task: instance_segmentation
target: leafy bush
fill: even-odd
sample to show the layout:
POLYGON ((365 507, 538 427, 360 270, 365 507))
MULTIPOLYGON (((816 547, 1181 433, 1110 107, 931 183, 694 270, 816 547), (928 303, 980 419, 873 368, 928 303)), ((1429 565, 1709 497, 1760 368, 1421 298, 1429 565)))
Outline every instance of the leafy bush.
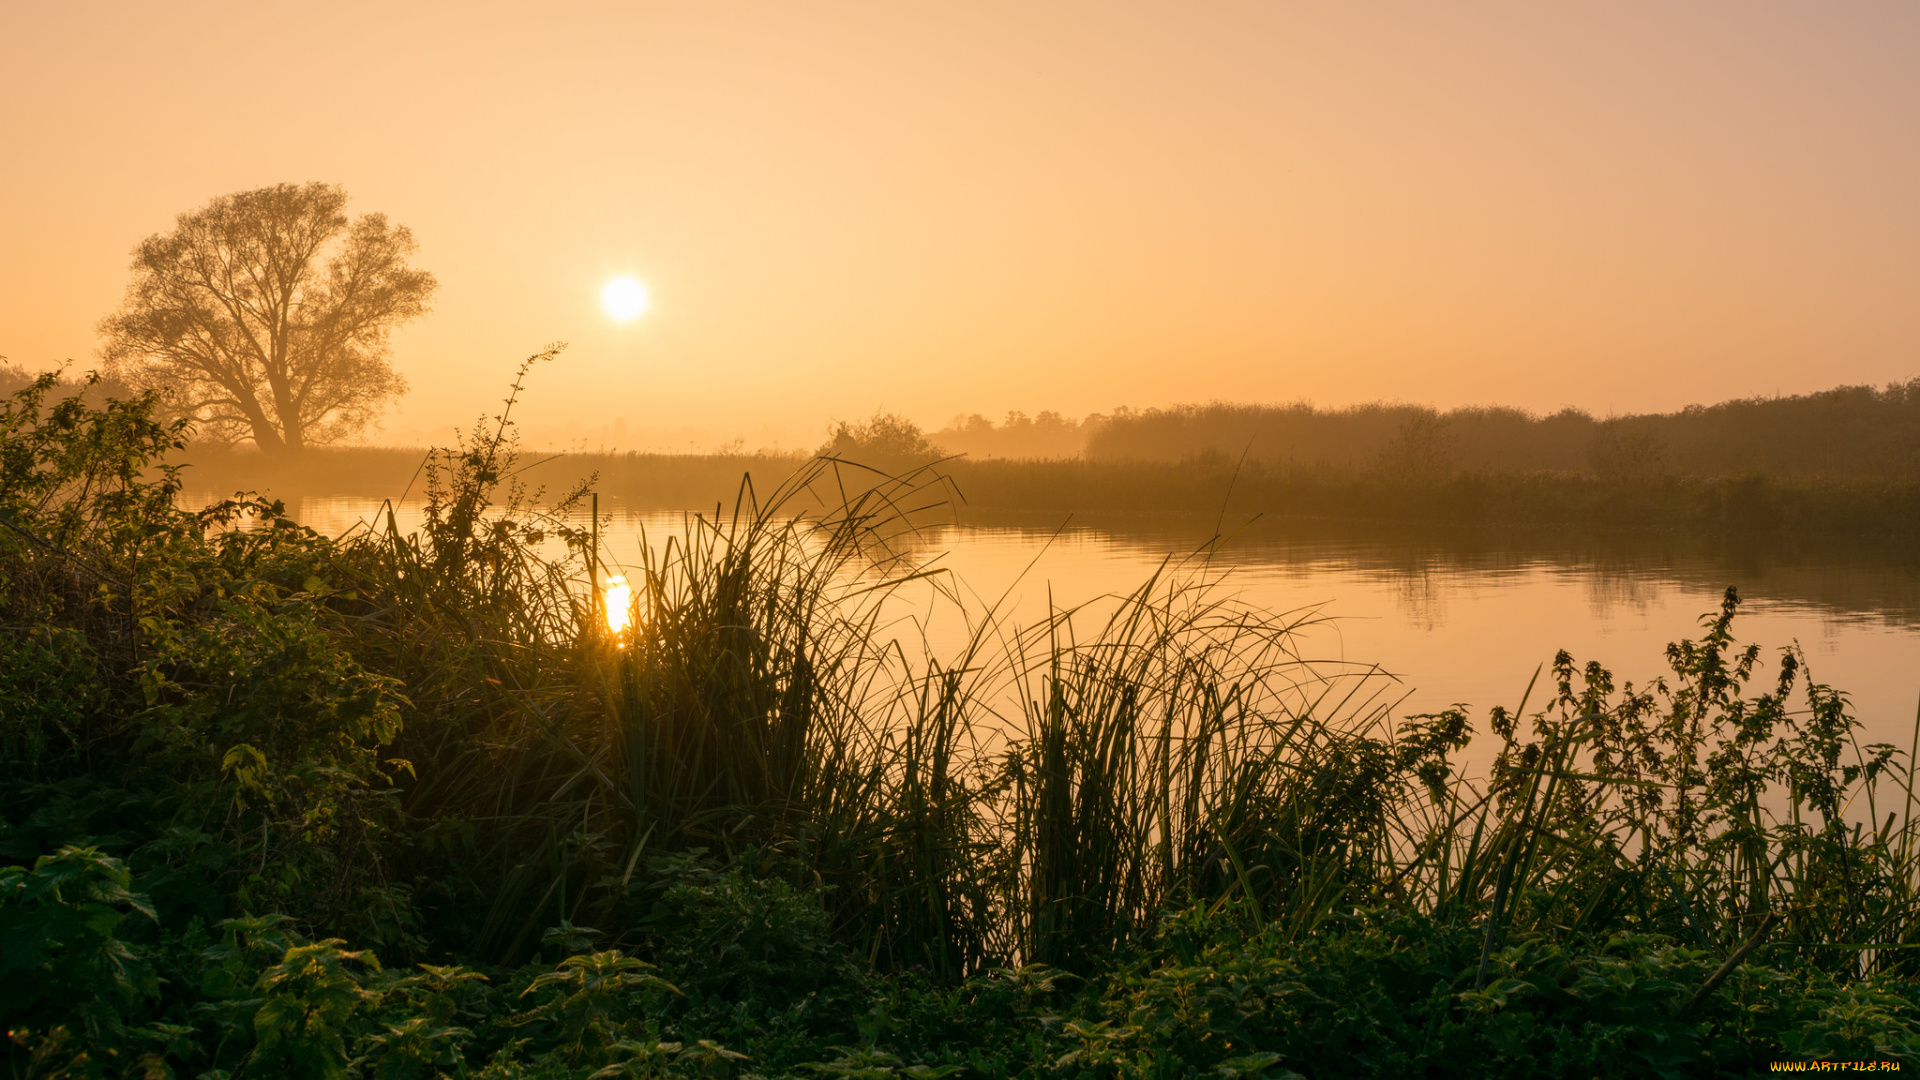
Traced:
POLYGON ((155 918, 147 899, 131 890, 132 878, 123 864, 91 847, 65 847, 55 854, 37 858, 32 867, 0 866, 0 957, 4 958, 4 979, 0 979, 0 1014, 11 1024, 41 1030, 76 1022, 89 1039, 100 1040, 124 1034, 124 1017, 160 991, 152 966, 118 932, 130 912, 155 918))
POLYGON ((650 868, 657 881, 649 890, 658 896, 640 923, 657 943, 660 960, 672 982, 693 999, 712 998, 746 1003, 757 1012, 785 1010, 814 995, 844 1001, 863 988, 860 968, 830 932, 829 918, 817 892, 796 890, 785 880, 752 877, 743 866, 703 867, 697 858, 662 859, 650 868))

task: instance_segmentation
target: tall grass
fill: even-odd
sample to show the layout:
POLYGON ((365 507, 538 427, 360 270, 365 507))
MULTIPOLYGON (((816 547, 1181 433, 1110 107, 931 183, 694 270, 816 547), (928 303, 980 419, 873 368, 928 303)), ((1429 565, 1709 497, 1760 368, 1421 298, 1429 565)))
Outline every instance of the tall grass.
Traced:
MULTIPOLYGON (((1238 605, 1203 560, 1171 564, 1134 592, 1020 627, 988 607, 958 656, 929 655, 888 597, 940 581, 904 556, 953 490, 931 469, 893 477, 822 458, 763 497, 746 483, 725 518, 699 517, 639 559, 631 630, 607 632, 592 599, 595 534, 564 517, 593 480, 545 501, 526 490, 506 412, 431 464, 425 528, 406 534, 394 520, 332 542, 272 517, 264 532, 212 535, 137 479, 142 457, 171 435, 125 424, 126 461, 79 454, 49 473, 27 459, 67 460, 23 434, 5 477, 13 580, 58 583, 7 594, 10 616, 47 630, 9 635, 10 672, 94 671, 70 688, 88 726, 8 703, 6 754, 45 785, 87 779, 111 762, 150 787, 167 825, 126 823, 129 847, 179 870, 204 848, 206 872, 248 909, 269 907, 417 958, 520 963, 560 932, 631 946, 646 938, 661 868, 700 859, 821 890, 834 935, 882 970, 923 966, 948 978, 1021 962, 1092 971, 1149 942, 1169 909, 1202 906, 1300 941, 1382 908, 1476 929, 1483 943, 1482 980, 1498 977, 1502 945, 1518 936, 1650 934, 1733 957, 1785 957, 1841 977, 1917 972, 1920 870, 1911 749, 1856 745, 1844 695, 1805 680, 1797 652, 1771 659, 1735 641, 1736 596, 1669 652, 1670 677, 1638 688, 1562 656, 1538 707, 1494 712, 1481 733, 1463 711, 1400 719, 1358 673, 1317 664, 1299 651, 1301 619, 1238 605), (1456 762, 1472 738, 1503 745, 1490 777, 1462 776, 1456 762), (156 752, 178 776, 140 773, 156 752), (557 534, 567 555, 542 557, 557 534)), ((41 432, 38 402, 7 412, 9 429, 41 432)))
POLYGON ((617 639, 596 625, 584 591, 587 533, 568 531, 575 559, 543 564, 530 542, 551 528, 481 493, 508 471, 471 449, 440 491, 421 537, 391 527, 360 540, 367 594, 389 593, 366 624, 422 707, 396 748, 419 776, 402 794, 416 836, 458 835, 466 902, 443 905, 432 937, 505 961, 525 955, 553 924, 592 925, 617 936, 642 916, 647 865, 688 851, 825 888, 836 933, 880 967, 925 966, 954 976, 1013 961, 1091 969, 1149 939, 1165 910, 1190 903, 1229 905, 1293 938, 1379 905, 1484 928, 1488 956, 1514 934, 1649 933, 1732 955, 1746 943, 1844 975, 1914 970, 1920 927, 1911 758, 1891 746, 1857 747, 1844 695, 1805 680, 1792 650, 1768 670, 1759 648, 1735 646, 1736 596, 1670 652, 1671 677, 1645 687, 1616 687, 1605 668, 1560 657, 1540 709, 1495 713, 1479 735, 1464 712, 1396 720, 1360 680, 1300 655, 1299 621, 1238 606, 1200 564, 1175 564, 1099 612, 1064 610, 1034 626, 1010 626, 987 609, 959 657, 936 657, 904 645, 885 598, 930 576, 897 559, 904 538, 949 495, 931 472, 850 480, 847 463, 821 459, 763 500, 745 487, 725 520, 697 517, 638 564, 633 629, 617 639), (1464 777, 1455 762, 1473 737, 1502 740, 1492 776, 1464 777))

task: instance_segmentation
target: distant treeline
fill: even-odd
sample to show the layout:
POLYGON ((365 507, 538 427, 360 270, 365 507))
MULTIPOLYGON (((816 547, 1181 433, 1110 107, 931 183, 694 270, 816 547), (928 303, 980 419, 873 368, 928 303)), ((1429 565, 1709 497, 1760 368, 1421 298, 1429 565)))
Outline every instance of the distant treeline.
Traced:
MULTIPOLYGON (((1372 469, 1303 466, 1202 455, 1181 461, 955 459, 935 466, 951 480, 953 519, 980 522, 1043 519, 1118 522, 1138 516, 1173 514, 1457 526, 1578 528, 1596 533, 1736 535, 1756 539, 1920 536, 1920 478, 1740 474, 1727 476, 1603 475, 1580 471, 1458 471, 1449 475, 1396 473, 1372 469)), ((745 476, 762 501, 808 461, 805 455, 679 455, 632 453, 573 453, 548 457, 528 455, 516 477, 531 491, 563 492, 589 476, 609 509, 731 511, 745 476)), ((193 446, 183 457, 191 463, 183 475, 191 493, 220 495, 247 489, 290 500, 303 496, 423 497, 422 449, 321 447, 292 462, 273 461, 250 451, 193 446)), ((851 464, 814 495, 833 499, 837 482, 857 492, 876 475, 851 464)), ((914 462, 871 462, 900 472, 914 462)))
MULTIPOLYGON (((117 379, 101 376, 89 384, 92 372, 61 370, 60 374, 60 391, 53 396, 60 398, 78 395, 91 407, 100 407, 108 400, 131 400, 137 393, 127 384, 117 379)), ((31 385, 39 373, 8 362, 5 357, 0 357, 0 397, 10 396, 31 385)))
MULTIPOLYGON (((1882 478, 1920 476, 1920 378, 1883 387, 1847 386, 1805 395, 1738 399, 1666 413, 1598 417, 1574 407, 1543 416, 1497 405, 1441 411, 1419 405, 1376 403, 1340 408, 1319 408, 1307 403, 1280 405, 1213 403, 1096 413, 1077 420, 1056 412, 1010 413, 999 423, 978 414, 959 416, 923 440, 942 452, 978 460, 1011 459, 1171 462, 1221 458, 1303 470, 1363 471, 1429 477, 1475 472, 1587 473, 1601 477, 1734 476, 1882 478)), ((905 442, 889 427, 889 439, 841 437, 826 449, 842 453, 870 442, 891 459, 905 442)), ((897 428, 900 417, 876 417, 897 428)))
POLYGON ((1920 378, 1883 387, 1849 386, 1806 395, 1740 399, 1668 413, 1599 418, 1573 408, 1542 417, 1504 407, 1464 408, 1443 412, 1420 406, 1377 404, 1323 410, 1306 404, 1279 406, 1214 404, 1119 412, 1088 428, 1084 456, 1095 461, 1177 461, 1215 457, 1299 468, 1382 471, 1390 474, 1449 475, 1458 472, 1581 472, 1610 477, 1766 475, 1772 477, 1904 477, 1920 475, 1920 378))
POLYGON ((947 467, 965 501, 961 513, 983 521, 1010 514, 1050 513, 1099 520, 1107 516, 1177 513, 1306 520, 1391 522, 1456 527, 1579 528, 1595 532, 1735 535, 1756 539, 1920 536, 1920 478, 1723 476, 1604 476, 1583 472, 1459 472, 1449 475, 1409 475, 1357 469, 1311 469, 1202 457, 1177 462, 1127 461, 957 461, 947 467))
MULTIPOLYGON (((1435 409, 1379 404, 1339 409, 1217 404, 1117 412, 1076 421, 1051 413, 1011 415, 1000 425, 973 416, 929 435, 898 416, 841 424, 820 452, 897 473, 939 459, 961 495, 961 515, 1029 514, 1258 513, 1281 517, 1485 525, 1577 526, 1605 531, 1718 531, 1748 534, 1909 536, 1920 533, 1920 379, 1881 388, 1847 387, 1792 397, 1742 399, 1666 413, 1600 419, 1572 408, 1543 417, 1508 408, 1435 409)), ((526 486, 558 492, 591 475, 599 492, 632 509, 708 509, 732 505, 745 475, 764 496, 806 462, 807 454, 570 454, 523 458, 526 486)), ((188 489, 221 494, 253 489, 272 495, 421 496, 422 448, 324 447, 287 461, 269 461, 251 449, 196 444, 184 456, 188 489)), ((86 389, 87 398, 125 397, 125 388, 103 383, 86 389)), ((0 393, 26 377, 0 366, 0 393)))
POLYGON ((1108 418, 1098 413, 1077 421, 1054 411, 1042 411, 1031 417, 1014 410, 999 425, 980 414, 957 416, 945 427, 929 436, 931 441, 947 454, 964 454, 973 458, 1060 459, 1080 457, 1085 451, 1090 433, 1102 427, 1108 418))
MULTIPOLYGON (((1497 405, 1441 411, 1418 405, 1375 403, 1328 410, 1310 405, 1192 404, 1069 418, 1057 412, 1009 413, 999 424, 979 414, 958 417, 931 434, 899 416, 879 414, 867 422, 841 423, 819 451, 890 468, 935 457, 1165 463, 1222 460, 1296 471, 1364 472, 1426 480, 1466 473, 1582 473, 1604 478, 1767 476, 1776 479, 1920 479, 1920 378, 1881 387, 1845 386, 1806 395, 1738 399, 1662 413, 1599 418, 1573 407, 1545 416, 1497 405)), ((641 460, 649 476, 704 486, 708 467, 665 461, 680 455, 594 454, 611 470, 631 470, 641 460)), ((106 379, 84 391, 89 403, 132 396, 127 386, 106 379)), ((28 384, 28 373, 0 362, 0 395, 28 384)), ((720 454, 697 457, 722 462, 738 457, 786 460, 786 455, 720 454)), ((194 460, 211 467, 224 451, 202 447, 194 460)), ((237 466, 248 458, 241 450, 231 460, 237 466)))

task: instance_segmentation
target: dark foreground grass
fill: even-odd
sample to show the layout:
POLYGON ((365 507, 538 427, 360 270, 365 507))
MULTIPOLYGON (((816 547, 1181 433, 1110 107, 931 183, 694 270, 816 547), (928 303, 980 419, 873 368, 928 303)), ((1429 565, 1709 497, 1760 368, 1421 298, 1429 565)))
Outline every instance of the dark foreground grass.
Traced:
POLYGON ((1670 678, 1638 688, 1564 657, 1521 711, 1396 718, 1293 649, 1295 622, 1238 606, 1207 588, 1204 567, 1169 570, 1092 615, 1012 627, 985 611, 963 656, 932 658, 900 645, 886 597, 929 580, 890 558, 920 515, 953 496, 933 472, 873 475, 827 460, 657 549, 634 574, 633 630, 611 635, 582 585, 593 534, 564 524, 570 496, 528 506, 504 421, 432 461, 426 527, 321 538, 257 499, 185 514, 163 454, 178 440, 139 404, 50 404, 43 384, 0 411, 0 859, 0 1010, 15 1076, 1315 1076, 1745 1075, 1776 1059, 1916 1061, 1920 917, 1910 748, 1856 745, 1844 696, 1807 679, 1796 651, 1768 656, 1735 640, 1736 596, 1669 652, 1670 678), (1502 745, 1490 779, 1463 778, 1452 763, 1475 736, 1502 745), (534 555, 555 534, 573 555, 553 564, 534 555))

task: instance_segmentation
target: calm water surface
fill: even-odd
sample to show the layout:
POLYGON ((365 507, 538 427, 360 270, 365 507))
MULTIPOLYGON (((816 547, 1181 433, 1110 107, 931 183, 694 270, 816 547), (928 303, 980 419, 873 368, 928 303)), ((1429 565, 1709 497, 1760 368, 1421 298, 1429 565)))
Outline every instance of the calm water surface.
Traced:
MULTIPOLYGON (((1770 657, 1794 642, 1804 650, 1812 677, 1847 692, 1870 740, 1909 746, 1920 701, 1920 559, 1889 549, 1794 549, 1777 541, 1738 549, 1680 541, 1609 543, 1564 535, 1522 537, 1320 528, 1258 523, 1231 529, 1204 566, 1223 590, 1266 610, 1324 615, 1301 631, 1301 652, 1333 664, 1377 665, 1398 681, 1385 684, 1401 715, 1465 703, 1481 718, 1490 705, 1517 706, 1534 670, 1564 648, 1580 661, 1596 660, 1636 683, 1665 673, 1667 643, 1699 635, 1701 615, 1717 610, 1726 586, 1736 585, 1745 601, 1735 626, 1742 641, 1762 644, 1770 657)), ((1216 523, 1139 522, 1066 527, 1031 522, 949 525, 927 530, 915 553, 947 571, 960 592, 1026 620, 1136 588, 1171 557, 1188 565, 1216 523)), ((657 543, 683 528, 683 514, 612 510, 602 538, 610 561, 637 563, 642 530, 657 543)), ((294 517, 324 532, 340 534, 379 509, 376 499, 312 497, 292 501, 294 517)), ((947 607, 909 600, 910 614, 938 651, 952 651, 966 638, 965 620, 947 607)), ((418 524, 419 507, 401 506, 402 528, 418 524)))

